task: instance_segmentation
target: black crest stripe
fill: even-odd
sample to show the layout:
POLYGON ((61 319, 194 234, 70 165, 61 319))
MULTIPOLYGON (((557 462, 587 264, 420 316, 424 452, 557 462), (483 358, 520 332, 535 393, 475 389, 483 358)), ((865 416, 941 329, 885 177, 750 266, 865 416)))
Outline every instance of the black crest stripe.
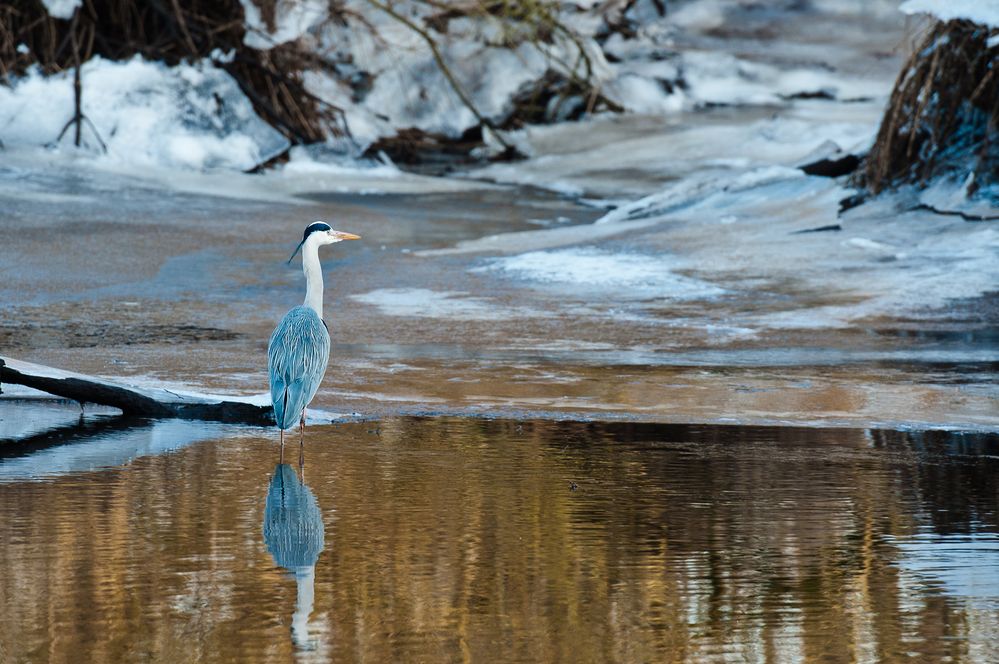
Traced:
POLYGON ((306 227, 303 236, 303 241, 312 233, 321 231, 323 232, 331 230, 331 226, 323 222, 315 222, 306 227))

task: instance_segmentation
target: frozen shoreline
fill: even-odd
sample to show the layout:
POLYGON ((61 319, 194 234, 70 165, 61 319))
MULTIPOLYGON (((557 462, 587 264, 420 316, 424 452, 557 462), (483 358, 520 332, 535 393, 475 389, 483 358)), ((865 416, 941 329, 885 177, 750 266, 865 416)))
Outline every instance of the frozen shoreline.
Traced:
MULTIPOLYGON (((674 417, 663 417, 661 413, 627 412, 589 408, 556 410, 494 405, 485 408, 478 406, 464 409, 445 405, 436 408, 403 403, 397 410, 376 415, 338 414, 310 408, 306 412, 308 429, 360 422, 369 422, 375 425, 406 418, 465 418, 490 420, 574 422, 696 425, 742 427, 769 427, 794 430, 831 429, 872 431, 933 432, 980 434, 999 434, 999 423, 985 421, 943 422, 932 420, 863 419, 844 417, 799 418, 755 415, 747 417, 695 417, 682 413, 674 417)), ((110 424, 120 421, 123 425, 139 421, 123 417, 114 409, 90 405, 82 412, 77 403, 34 390, 17 386, 0 396, 0 406, 18 411, 18 418, 4 426, 0 441, 14 442, 29 436, 41 435, 49 428, 71 428, 77 423, 97 420, 110 424)), ((222 430, 231 435, 277 435, 276 428, 197 420, 165 418, 141 420, 145 424, 184 432, 191 442, 212 437, 222 430)), ((152 381, 147 387, 154 388, 163 386, 152 381)), ((173 445, 180 448, 188 443, 177 441, 173 445)), ((176 448, 172 447, 151 452, 156 454, 176 448)))

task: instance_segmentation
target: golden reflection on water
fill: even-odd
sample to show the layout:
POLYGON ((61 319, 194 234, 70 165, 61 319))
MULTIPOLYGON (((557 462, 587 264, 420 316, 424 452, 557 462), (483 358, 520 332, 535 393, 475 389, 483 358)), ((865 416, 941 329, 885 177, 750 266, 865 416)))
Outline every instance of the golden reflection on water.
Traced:
MULTIPOLYGON (((995 441, 853 430, 621 425, 393 418, 382 422, 310 428, 303 475, 279 462, 275 437, 250 434, 199 443, 169 454, 138 458, 128 466, 37 481, 0 484, 0 662, 247 662, 322 661, 781 662, 930 661, 999 661, 999 596, 966 597, 954 592, 947 575, 911 571, 899 542, 918 534, 997 533, 998 462, 977 448, 995 441), (966 439, 969 455, 952 454, 966 439)), ((999 569, 999 545, 976 558, 994 573, 999 569)))

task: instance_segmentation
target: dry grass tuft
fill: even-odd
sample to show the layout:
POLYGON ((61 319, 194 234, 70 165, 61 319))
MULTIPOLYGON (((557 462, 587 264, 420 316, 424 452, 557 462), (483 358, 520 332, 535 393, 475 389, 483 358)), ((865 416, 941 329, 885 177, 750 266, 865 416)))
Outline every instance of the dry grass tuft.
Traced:
POLYGON ((874 193, 903 184, 924 184, 936 177, 946 175, 964 177, 974 172, 969 194, 986 184, 999 183, 999 75, 999 47, 988 48, 987 39, 999 35, 999 31, 966 21, 951 21, 936 24, 907 62, 897 80, 874 146, 866 160, 861 182, 874 193))

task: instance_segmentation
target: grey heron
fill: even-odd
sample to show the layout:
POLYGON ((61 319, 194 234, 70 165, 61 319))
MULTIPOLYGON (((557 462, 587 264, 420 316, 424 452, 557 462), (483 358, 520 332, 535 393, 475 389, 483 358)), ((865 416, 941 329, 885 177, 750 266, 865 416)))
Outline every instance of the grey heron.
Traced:
POLYGON ((320 246, 347 240, 361 239, 358 235, 334 230, 325 222, 315 222, 306 227, 302 240, 289 259, 289 264, 301 248, 304 274, 306 278, 306 293, 304 303, 291 309, 281 320, 270 337, 268 352, 269 383, 276 424, 279 428, 282 451, 284 443, 284 431, 292 427, 296 421, 300 423, 300 445, 304 445, 305 409, 315 396, 327 368, 330 349, 330 336, 323 318, 323 280, 318 252, 320 246))

